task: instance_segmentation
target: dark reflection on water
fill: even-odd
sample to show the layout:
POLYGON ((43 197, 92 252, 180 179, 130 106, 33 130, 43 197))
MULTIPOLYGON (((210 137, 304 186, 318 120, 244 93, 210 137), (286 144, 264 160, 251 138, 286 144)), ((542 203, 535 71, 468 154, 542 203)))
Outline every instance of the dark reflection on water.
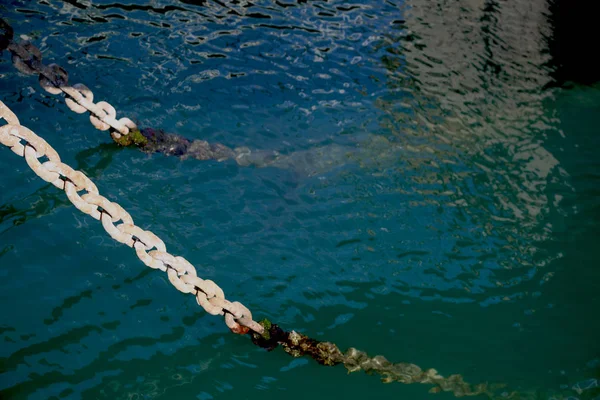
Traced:
POLYGON ((552 75, 557 86, 568 84, 573 82, 587 85, 597 83, 600 79, 600 70, 598 60, 593 53, 589 51, 588 38, 597 38, 597 31, 595 23, 596 17, 600 12, 600 2, 586 2, 549 0, 547 15, 553 30, 548 37, 548 48, 551 58, 548 63, 552 68, 552 75))
MULTIPOLYGON (((599 325, 586 314, 597 307, 598 251, 593 249, 599 206, 598 111, 600 104, 596 64, 582 62, 591 48, 576 39, 593 10, 558 1, 424 0, 349 3, 340 1, 179 1, 126 2, 69 0, 62 2, 14 2, 0 9, 17 31, 38 43, 47 61, 56 61, 69 70, 72 82, 84 82, 126 116, 191 138, 281 152, 282 157, 268 168, 244 170, 233 163, 191 163, 100 146, 108 137, 81 130, 86 120, 68 113, 58 99, 37 92, 35 80, 18 75, 2 56, 0 95, 30 128, 43 135, 67 161, 83 170, 166 240, 178 253, 207 263, 201 271, 251 308, 298 329, 334 336, 342 344, 384 354, 392 361, 406 361, 456 374, 468 369, 474 379, 505 379, 524 387, 549 385, 551 390, 567 389, 593 366, 600 349, 592 338, 599 325), (577 368, 581 368, 566 385, 564 376, 577 368), (50 132, 44 118, 53 118, 50 132)), ((2 304, 20 303, 2 322, 2 393, 15 398, 56 396, 94 398, 208 398, 249 386, 248 398, 261 397, 264 390, 285 390, 291 398, 302 397, 304 386, 285 373, 292 369, 324 391, 331 378, 349 398, 373 389, 364 381, 323 375, 272 354, 254 353, 245 340, 225 336, 219 325, 167 287, 165 280, 135 264, 126 249, 118 250, 88 221, 65 211, 66 201, 50 187, 43 188, 26 172, 0 176, 0 261, 21 267, 4 273, 2 304), (24 282, 34 283, 47 303, 37 306, 24 282), (68 267, 84 255, 96 273, 68 267), (58 250, 57 259, 50 261, 41 254, 58 250), (31 252, 31 236, 42 250, 31 252)), ((0 154, 2 170, 14 170, 11 155, 0 154)), ((376 387, 378 396, 397 395, 392 389, 376 387)), ((425 398, 424 392, 399 392, 410 398, 425 398)))

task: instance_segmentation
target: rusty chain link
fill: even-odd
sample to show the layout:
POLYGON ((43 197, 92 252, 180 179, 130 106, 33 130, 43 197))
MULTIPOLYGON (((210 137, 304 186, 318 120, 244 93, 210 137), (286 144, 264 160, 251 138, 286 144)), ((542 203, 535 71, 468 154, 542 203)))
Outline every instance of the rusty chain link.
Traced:
POLYGON ((241 303, 226 300, 222 289, 212 281, 199 278, 195 268, 184 257, 174 256, 167 252, 164 242, 153 233, 142 229, 134 224, 132 217, 118 204, 100 195, 94 183, 80 171, 76 171, 61 161, 59 155, 46 141, 24 126, 20 125, 18 117, 0 100, 0 117, 8 123, 0 128, 0 142, 18 155, 24 157, 31 169, 44 180, 65 191, 67 196, 76 208, 101 222, 103 227, 114 240, 134 248, 141 261, 149 267, 167 272, 169 281, 181 292, 194 294, 198 303, 208 313, 214 315, 224 315, 226 324, 234 333, 243 334, 253 331, 262 334, 264 330, 262 326, 253 320, 251 312, 241 303), (47 161, 39 162, 46 157, 47 161))
POLYGON ((127 135, 131 129, 137 129, 136 124, 128 118, 116 119, 116 111, 112 105, 103 101, 97 103, 93 102, 94 97, 92 91, 84 85, 79 83, 70 86, 68 82, 68 72, 57 64, 45 65, 42 61, 42 55, 39 49, 30 42, 26 40, 19 43, 13 40, 13 29, 4 20, 0 19, 0 51, 6 49, 11 52, 13 65, 21 72, 25 74, 38 74, 40 84, 44 90, 54 95, 62 93, 66 95, 65 102, 72 111, 79 113, 90 112, 90 121, 99 130, 110 130, 111 136, 115 139, 119 139, 123 135, 127 135))

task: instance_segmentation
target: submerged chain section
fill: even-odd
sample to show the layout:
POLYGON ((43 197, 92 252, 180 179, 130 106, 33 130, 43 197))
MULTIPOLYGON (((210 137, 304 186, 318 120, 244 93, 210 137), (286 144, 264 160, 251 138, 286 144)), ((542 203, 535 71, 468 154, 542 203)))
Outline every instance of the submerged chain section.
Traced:
POLYGON ((384 383, 398 382, 407 384, 418 383, 433 385, 429 393, 450 392, 457 397, 484 395, 492 396, 491 389, 498 389, 499 385, 492 387, 485 383, 475 385, 471 385, 465 382, 462 376, 457 374, 446 377, 441 376, 435 369, 428 369, 424 370, 414 364, 408 363, 392 363, 382 356, 370 357, 364 352, 351 347, 344 353, 332 342, 321 342, 294 331, 286 332, 276 325, 267 320, 263 320, 259 322, 264 328, 264 334, 252 333, 252 339, 253 343, 270 351, 280 345, 286 353, 294 357, 309 356, 322 365, 333 366, 342 363, 349 373, 362 370, 368 374, 379 374, 384 383))
POLYGON ((342 352, 335 343, 318 341, 295 331, 288 332, 266 319, 259 322, 264 328, 264 332, 260 334, 255 332, 251 333, 253 343, 269 351, 281 346, 285 352, 294 357, 309 356, 322 365, 331 366, 342 364, 347 369, 348 373, 363 371, 369 375, 374 374, 379 375, 384 383, 398 382, 405 384, 411 384, 416 383, 430 385, 429 393, 439 393, 448 392, 456 397, 477 396, 494 400, 596 400, 600 399, 600 379, 591 379, 577 383, 569 389, 565 387, 560 392, 541 390, 530 390, 524 391, 508 390, 505 383, 482 383, 473 385, 465 381, 463 375, 455 374, 444 377, 435 368, 423 369, 414 364, 405 362, 395 363, 390 362, 383 355, 370 356, 365 352, 350 347, 346 352, 342 352))
POLYGON ((263 327, 253 320, 251 312, 241 303, 226 300, 222 289, 212 281, 199 278, 193 265, 182 257, 176 257, 167 252, 164 242, 150 231, 144 230, 134 224, 132 217, 119 204, 110 201, 100 194, 95 184, 80 171, 75 171, 69 166, 61 162, 59 155, 46 141, 27 128, 21 125, 17 117, 4 103, 0 101, 0 117, 8 123, 0 128, 0 143, 10 148, 14 153, 25 158, 26 162, 35 173, 44 180, 65 191, 67 196, 76 208, 100 221, 107 232, 113 239, 135 249, 137 255, 143 263, 152 268, 167 272, 169 281, 181 292, 194 294, 199 305, 207 312, 213 315, 224 315, 226 324, 234 333, 245 334, 252 330, 259 333, 263 333, 263 327), (44 163, 39 161, 43 158, 48 158, 44 163))

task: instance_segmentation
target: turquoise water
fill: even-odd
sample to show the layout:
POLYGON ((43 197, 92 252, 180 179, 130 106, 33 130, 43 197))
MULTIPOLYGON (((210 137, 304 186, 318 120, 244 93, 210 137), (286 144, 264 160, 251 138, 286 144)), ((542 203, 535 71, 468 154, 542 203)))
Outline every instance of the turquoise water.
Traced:
MULTIPOLYGON (((0 60, 0 97, 30 129, 46 139, 69 165, 86 173, 106 197, 121 204, 140 226, 161 236, 171 253, 185 257, 196 266, 200 276, 218 282, 229 299, 242 301, 258 319, 267 317, 284 328, 399 361, 436 369, 443 375, 460 374, 469 382, 505 383, 510 390, 535 391, 540 399, 562 396, 594 399, 597 388, 578 395, 572 386, 591 384, 600 378, 599 310, 600 300, 600 156, 600 89, 593 69, 571 49, 566 5, 542 0, 507 2, 461 0, 456 4, 419 0, 400 2, 251 2, 137 1, 123 2, 70 0, 2 3, 0 11, 18 35, 25 35, 41 48, 46 63, 56 62, 69 71, 71 83, 83 82, 94 91, 96 101, 105 100, 143 127, 161 128, 190 138, 282 153, 282 163, 262 168, 238 166, 235 162, 186 160, 116 147, 106 132, 95 131, 85 116, 70 112, 60 97, 44 93, 34 77, 17 73, 5 51, 0 60)), ((377 377, 321 366, 308 359, 293 359, 279 349, 268 353, 254 346, 248 338, 231 334, 221 319, 204 313, 191 297, 173 290, 163 273, 144 267, 131 249, 113 242, 96 221, 78 212, 58 189, 36 177, 23 160, 6 149, 0 151, 0 398, 17 399, 323 398, 333 396, 360 398, 451 399, 452 394, 429 394, 427 385, 382 384, 377 377)))

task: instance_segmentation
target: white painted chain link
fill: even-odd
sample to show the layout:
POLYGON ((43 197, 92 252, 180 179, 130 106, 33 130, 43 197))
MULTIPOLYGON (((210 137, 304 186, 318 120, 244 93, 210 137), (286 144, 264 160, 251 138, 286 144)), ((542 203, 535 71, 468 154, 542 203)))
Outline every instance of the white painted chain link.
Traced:
POLYGON ((63 68, 56 64, 46 65, 42 63, 42 56, 40 50, 34 45, 28 41, 20 43, 11 40, 7 48, 12 54, 12 62, 19 71, 26 74, 39 74, 40 85, 48 92, 52 94, 66 93, 65 102, 72 111, 79 113, 90 112, 90 121, 98 130, 111 130, 111 135, 117 140, 123 135, 127 135, 131 129, 137 129, 136 124, 128 118, 116 119, 116 111, 112 105, 103 101, 96 103, 92 102, 94 97, 92 91, 84 85, 79 83, 69 86, 68 81, 68 73, 63 68))
POLYGON ((44 180, 65 191, 69 199, 77 209, 100 221, 107 232, 113 239, 134 248, 141 261, 149 267, 167 272, 169 281, 181 292, 194 294, 198 303, 207 312, 213 315, 224 315, 227 326, 235 333, 244 334, 250 329, 258 333, 263 334, 263 327, 252 319, 252 314, 245 306, 238 302, 231 302, 225 299, 223 290, 213 281, 199 278, 193 265, 184 258, 169 254, 163 241, 153 233, 142 229, 135 225, 131 216, 118 204, 100 195, 94 183, 82 173, 61 162, 58 154, 46 141, 19 123, 18 117, 0 100, 0 115, 8 124, 0 127, 0 143, 8 147, 18 155, 24 157, 32 170, 44 180), (45 156, 48 160, 40 163, 45 156), (86 192, 81 196, 79 192, 86 192), (118 221, 122 222, 115 226, 118 221))

